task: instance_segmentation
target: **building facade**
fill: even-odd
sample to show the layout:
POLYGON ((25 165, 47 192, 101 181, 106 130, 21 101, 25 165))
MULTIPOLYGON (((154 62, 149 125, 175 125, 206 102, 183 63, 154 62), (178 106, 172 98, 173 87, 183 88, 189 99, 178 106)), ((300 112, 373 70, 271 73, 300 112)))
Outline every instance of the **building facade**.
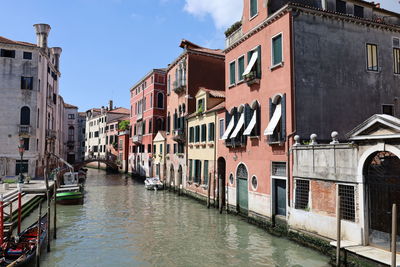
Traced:
POLYGON ((221 50, 204 48, 197 45, 186 40, 182 40, 180 46, 183 50, 182 54, 171 63, 167 70, 167 109, 166 142, 166 180, 169 185, 187 187, 188 182, 187 141, 187 117, 196 111, 196 104, 195 97, 200 87, 211 88, 214 90, 223 90, 224 86, 224 55, 221 50))
POLYGON ((63 157, 68 163, 73 164, 79 161, 81 157, 79 154, 79 149, 80 145, 78 135, 79 137, 79 124, 78 107, 65 103, 64 106, 64 122, 63 129, 62 134, 63 132, 65 142, 64 143, 65 147, 64 148, 65 154, 63 157))
MULTIPOLYGON (((61 48, 57 47, 48 48, 48 35, 50 31, 50 26, 46 24, 34 24, 38 44, 10 40, 0 36, 0 87, 2 94, 0 101, 0 113, 3 115, 0 122, 0 129, 1 133, 0 144, 2 151, 0 155, 0 175, 6 176, 19 174, 21 171, 32 177, 43 176, 43 169, 46 164, 45 159, 46 151, 62 156, 63 140, 62 134, 63 106, 62 99, 59 95, 60 62, 61 48), (24 157, 21 161, 17 146, 20 138, 24 139, 25 152, 24 157)), ((51 159, 50 164, 54 166, 56 162, 51 159)))
POLYGON ((165 69, 153 69, 131 88, 130 92, 131 96, 131 131, 132 137, 131 139, 129 161, 130 169, 129 171, 135 174, 143 176, 153 176, 153 170, 154 166, 153 157, 153 140, 158 131, 165 131, 166 101, 166 74, 165 69))
MULTIPOLYGON (((270 1, 266 6, 262 0, 244 1, 242 25, 227 37, 226 60, 226 99, 225 132, 223 136, 224 148, 218 149, 219 160, 226 163, 221 166, 221 173, 226 173, 225 180, 228 204, 233 209, 251 216, 269 220, 274 218, 286 221, 289 215, 288 211, 293 205, 293 181, 292 172, 293 156, 288 152, 295 134, 308 137, 313 132, 317 132, 319 141, 330 140, 328 129, 337 131, 342 134, 350 131, 352 125, 356 125, 375 113, 395 114, 397 109, 396 96, 400 93, 398 85, 399 59, 399 15, 382 9, 377 5, 361 1, 312 1, 293 3, 286 1, 270 1), (330 71, 323 72, 321 66, 330 71)), ((339 135, 338 139, 344 139, 345 135, 339 135)))

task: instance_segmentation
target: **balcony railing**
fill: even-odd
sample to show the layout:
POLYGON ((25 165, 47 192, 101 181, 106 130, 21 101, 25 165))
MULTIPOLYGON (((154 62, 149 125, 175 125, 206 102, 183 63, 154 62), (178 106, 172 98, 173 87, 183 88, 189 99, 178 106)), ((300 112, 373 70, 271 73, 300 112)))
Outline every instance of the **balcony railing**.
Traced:
POLYGON ((226 38, 226 47, 229 47, 230 46, 238 40, 243 36, 242 27, 241 27, 238 29, 226 38))
POLYGON ((182 80, 178 81, 180 82, 176 81, 173 83, 174 87, 173 89, 176 94, 180 94, 185 91, 186 87, 186 81, 182 80))
POLYGON ((184 129, 175 129, 174 131, 173 140, 177 142, 184 143, 185 141, 185 134, 184 129))
POLYGON ((56 131, 54 130, 47 129, 46 132, 46 138, 51 139, 56 138, 56 131))
POLYGON ((142 142, 142 140, 143 136, 141 135, 135 135, 133 136, 132 137, 132 141, 137 144, 141 144, 142 142))
POLYGON ((229 139, 225 140, 225 146, 228 147, 233 147, 231 148, 240 147, 245 147, 246 145, 247 140, 246 136, 241 136, 233 139, 229 139))
POLYGON ((31 133, 31 126, 29 125, 19 125, 19 134, 22 135, 30 135, 31 133))

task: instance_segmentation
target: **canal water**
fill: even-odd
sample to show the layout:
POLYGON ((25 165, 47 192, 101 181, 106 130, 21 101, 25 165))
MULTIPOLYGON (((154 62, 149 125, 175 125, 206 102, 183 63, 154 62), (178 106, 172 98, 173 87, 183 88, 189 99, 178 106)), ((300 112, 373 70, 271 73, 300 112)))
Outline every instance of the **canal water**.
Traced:
MULTIPOLYGON (((80 206, 57 206, 58 225, 57 238, 51 242, 52 252, 42 254, 41 266, 51 267, 56 266, 170 266, 317 266, 328 266, 328 258, 283 238, 278 238, 270 235, 263 230, 246 222, 238 216, 224 214, 220 215, 216 209, 207 209, 203 204, 186 197, 182 197, 167 191, 146 191, 142 182, 120 174, 108 174, 99 170, 88 170, 85 203, 80 206)), ((30 215, 27 222, 37 217, 36 212, 30 215)))

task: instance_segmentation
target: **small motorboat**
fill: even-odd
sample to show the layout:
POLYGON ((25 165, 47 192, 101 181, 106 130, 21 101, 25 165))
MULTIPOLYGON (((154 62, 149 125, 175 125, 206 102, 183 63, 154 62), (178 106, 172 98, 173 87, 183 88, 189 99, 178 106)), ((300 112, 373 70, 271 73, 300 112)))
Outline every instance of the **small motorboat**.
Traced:
POLYGON ((158 177, 153 177, 151 178, 146 178, 145 181, 145 188, 149 190, 162 190, 163 188, 163 184, 158 177))
POLYGON ((45 239, 47 235, 47 222, 48 224, 47 214, 41 217, 40 223, 40 227, 38 227, 38 222, 34 223, 24 231, 19 234, 16 238, 12 238, 4 242, 0 249, 1 253, 0 266, 14 267, 19 266, 24 266, 29 265, 33 263, 36 255, 37 240, 39 235, 39 246, 42 247, 45 242, 45 239), (38 233, 39 228, 40 232, 38 233))

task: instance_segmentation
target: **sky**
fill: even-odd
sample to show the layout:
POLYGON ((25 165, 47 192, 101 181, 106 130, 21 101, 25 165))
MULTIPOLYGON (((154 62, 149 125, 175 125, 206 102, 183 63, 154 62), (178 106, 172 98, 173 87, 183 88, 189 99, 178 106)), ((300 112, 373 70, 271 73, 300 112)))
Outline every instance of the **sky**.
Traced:
MULTIPOLYGON (((114 105, 129 108, 129 89, 153 68, 163 68, 173 61, 182 51, 179 45, 182 38, 209 48, 224 48, 224 30, 241 18, 243 0, 66 0, 0 0, 2 12, 0 19, 0 36, 15 40, 36 43, 35 31, 32 25, 38 23, 50 23, 51 29, 48 41, 50 47, 58 46, 63 49, 60 62, 61 75, 60 84, 60 92, 66 103, 78 106, 80 111, 85 111, 93 107, 106 106, 110 99, 114 100, 114 105)), ((398 0, 380 0, 382 8, 400 12, 400 5, 398 0)))

